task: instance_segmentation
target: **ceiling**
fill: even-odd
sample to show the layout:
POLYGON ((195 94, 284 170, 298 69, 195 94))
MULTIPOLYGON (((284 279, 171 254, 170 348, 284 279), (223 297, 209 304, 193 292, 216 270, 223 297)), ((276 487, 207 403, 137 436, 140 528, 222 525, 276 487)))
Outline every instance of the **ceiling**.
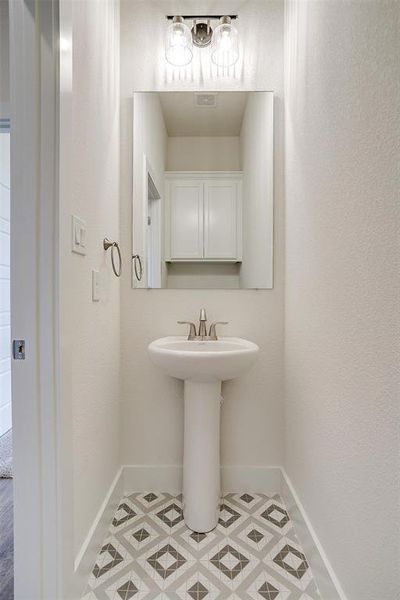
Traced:
POLYGON ((215 95, 215 106, 197 106, 196 92, 160 92, 159 95, 168 136, 239 136, 244 112, 247 100, 248 92, 201 92, 207 96, 211 94, 215 95))

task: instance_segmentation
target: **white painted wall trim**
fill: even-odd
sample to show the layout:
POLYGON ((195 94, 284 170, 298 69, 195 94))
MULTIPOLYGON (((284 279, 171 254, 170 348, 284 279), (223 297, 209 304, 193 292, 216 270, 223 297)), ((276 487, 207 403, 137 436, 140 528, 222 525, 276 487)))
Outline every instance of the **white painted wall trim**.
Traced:
POLYGON ((306 512, 285 470, 281 467, 281 488, 280 492, 285 504, 309 563, 315 580, 318 586, 321 596, 325 600, 347 600, 339 581, 321 544, 306 512))
POLYGON ((0 437, 12 427, 11 402, 11 346, 10 342, 11 334, 10 287, 10 162, 10 143, 9 120, 0 118, 0 249, 0 369, 0 437))
POLYGON ((83 594, 96 559, 106 535, 112 519, 118 506, 120 500, 124 494, 123 483, 123 466, 121 466, 114 478, 99 509, 84 541, 74 561, 74 598, 80 598, 83 594))
POLYGON ((12 362, 12 399, 14 498, 14 600, 52 600, 59 597, 59 567, 62 553, 61 530, 63 515, 59 510, 60 480, 69 483, 60 465, 58 405, 59 355, 58 318, 58 129, 58 57, 59 53, 58 0, 43 2, 14 0, 10 5, 11 184, 11 338, 26 340, 26 360, 12 362))
MULTIPOLYGON (((60 598, 73 599, 72 591, 75 585, 74 566, 74 523, 73 452, 72 375, 71 357, 64 343, 60 353, 60 368, 58 416, 59 469, 62 474, 59 484, 58 510, 60 515, 60 532, 63 542, 60 550, 59 581, 58 593, 60 598)), ((59 55, 59 224, 60 246, 63 246, 62 234, 63 230, 61 226, 70 216, 68 209, 72 192, 73 175, 72 170, 72 100, 73 96, 72 83, 73 70, 72 59, 72 0, 58 0, 59 8, 59 34, 62 41, 62 50, 59 55)), ((58 262, 61 270, 61 255, 58 262)))

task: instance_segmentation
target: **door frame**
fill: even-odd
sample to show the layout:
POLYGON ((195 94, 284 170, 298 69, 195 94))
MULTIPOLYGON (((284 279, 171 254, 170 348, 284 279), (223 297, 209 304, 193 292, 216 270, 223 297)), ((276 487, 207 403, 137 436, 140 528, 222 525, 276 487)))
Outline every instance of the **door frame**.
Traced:
MULTIPOLYGON (((1 397, 0 414, 0 437, 8 432, 12 426, 12 422, 11 411, 12 407, 11 396, 11 370, 10 349, 7 349, 8 356, 3 356, 0 362, 4 364, 0 369, 0 378, 4 378, 9 377, 9 383, 7 387, 2 385, 2 389, 5 393, 5 397, 1 397)), ((5 164, 4 160, 9 162, 10 127, 9 110, 6 103, 0 103, 0 110, 4 107, 4 114, 8 115, 0 118, 0 164, 0 170, 4 169, 5 164), (8 156, 2 155, 7 145, 8 149, 8 156)), ((8 171, 8 182, 0 180, 0 195, 5 203, 5 198, 8 194, 8 215, 4 205, 0 211, 0 235, 4 236, 8 236, 8 245, 10 240, 9 187, 9 168, 8 171)), ((0 304, 0 324, 3 329, 8 329, 8 334, 10 334, 10 299, 6 300, 6 295, 3 291, 0 304), (5 301, 6 305, 1 304, 5 301)), ((8 279, 8 286, 10 283, 10 261, 8 255, 8 266, 1 256, 0 275, 3 285, 8 279)), ((2 176, 6 175, 5 171, 2 176)))
POLYGON ((147 199, 144 212, 146 216, 145 226, 146 228, 144 232, 145 240, 146 272, 146 279, 147 287, 150 287, 150 281, 157 280, 156 285, 151 287, 157 288, 161 288, 162 270, 162 231, 161 208, 162 198, 158 188, 158 185, 155 179, 154 172, 148 160, 147 156, 144 157, 145 168, 144 183, 145 193, 144 195, 147 199), (152 235, 151 246, 157 245, 157 267, 153 260, 151 273, 148 267, 150 248, 148 226, 148 218, 154 219, 157 227, 158 235, 158 239, 154 240, 154 225, 152 228, 151 237, 152 235), (150 202, 150 193, 154 196, 151 216, 149 210, 150 202), (148 184, 150 179, 151 185, 148 184))
POLYGON ((59 270, 59 110, 60 89, 59 68, 59 0, 11 0, 10 5, 10 75, 11 111, 11 339, 26 339, 26 357, 24 361, 12 360, 12 396, 14 461, 14 600, 50 600, 65 598, 63 589, 64 566, 68 557, 62 535, 67 529, 67 520, 60 500, 71 482, 64 469, 65 433, 60 403, 59 270))

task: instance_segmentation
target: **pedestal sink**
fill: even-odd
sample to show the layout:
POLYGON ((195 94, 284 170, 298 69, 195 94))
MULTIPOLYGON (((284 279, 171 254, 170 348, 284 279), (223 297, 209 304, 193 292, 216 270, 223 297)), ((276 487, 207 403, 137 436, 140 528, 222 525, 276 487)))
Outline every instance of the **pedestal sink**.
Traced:
POLYGON ((203 533, 214 529, 218 521, 220 493, 220 420, 221 386, 222 381, 239 377, 254 363, 259 349, 256 344, 241 338, 223 337, 216 340, 189 340, 184 337, 172 336, 156 340, 150 344, 148 349, 152 361, 167 374, 173 377, 184 380, 184 450, 183 483, 184 517, 187 526, 194 531, 203 533))

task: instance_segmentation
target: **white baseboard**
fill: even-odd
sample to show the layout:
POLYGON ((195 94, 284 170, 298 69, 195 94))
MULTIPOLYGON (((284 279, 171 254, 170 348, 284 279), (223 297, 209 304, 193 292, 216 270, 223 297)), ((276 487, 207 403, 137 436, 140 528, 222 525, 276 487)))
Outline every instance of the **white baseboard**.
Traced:
MULTIPOLYGON (((174 465, 153 466, 149 465, 124 465, 123 480, 124 492, 128 495, 133 492, 160 491, 176 494, 182 492, 182 466, 174 465)), ((240 492, 244 491, 253 492, 263 492, 270 495, 280 493, 281 481, 281 472, 280 467, 236 466, 221 466, 221 485, 224 493, 235 491, 240 492)))
MULTIPOLYGON (((265 493, 269 495, 281 494, 294 525, 295 529, 309 562, 323 600, 347 600, 345 595, 293 486, 285 471, 281 467, 239 466, 221 466, 222 492, 242 492, 265 493)), ((176 494, 182 492, 182 466, 174 465, 153 466, 149 465, 122 465, 112 483, 75 561, 75 579, 77 594, 83 592, 114 513, 122 496, 137 492, 160 491, 176 494)))
POLYGON ((316 582, 323 600, 347 600, 336 575, 321 544, 302 504, 285 470, 281 468, 281 494, 293 524, 301 545, 306 555, 316 582))
POLYGON ((96 559, 105 538, 113 516, 124 493, 123 484, 123 467, 120 467, 104 499, 75 560, 74 567, 74 597, 81 598, 83 594, 96 559))

